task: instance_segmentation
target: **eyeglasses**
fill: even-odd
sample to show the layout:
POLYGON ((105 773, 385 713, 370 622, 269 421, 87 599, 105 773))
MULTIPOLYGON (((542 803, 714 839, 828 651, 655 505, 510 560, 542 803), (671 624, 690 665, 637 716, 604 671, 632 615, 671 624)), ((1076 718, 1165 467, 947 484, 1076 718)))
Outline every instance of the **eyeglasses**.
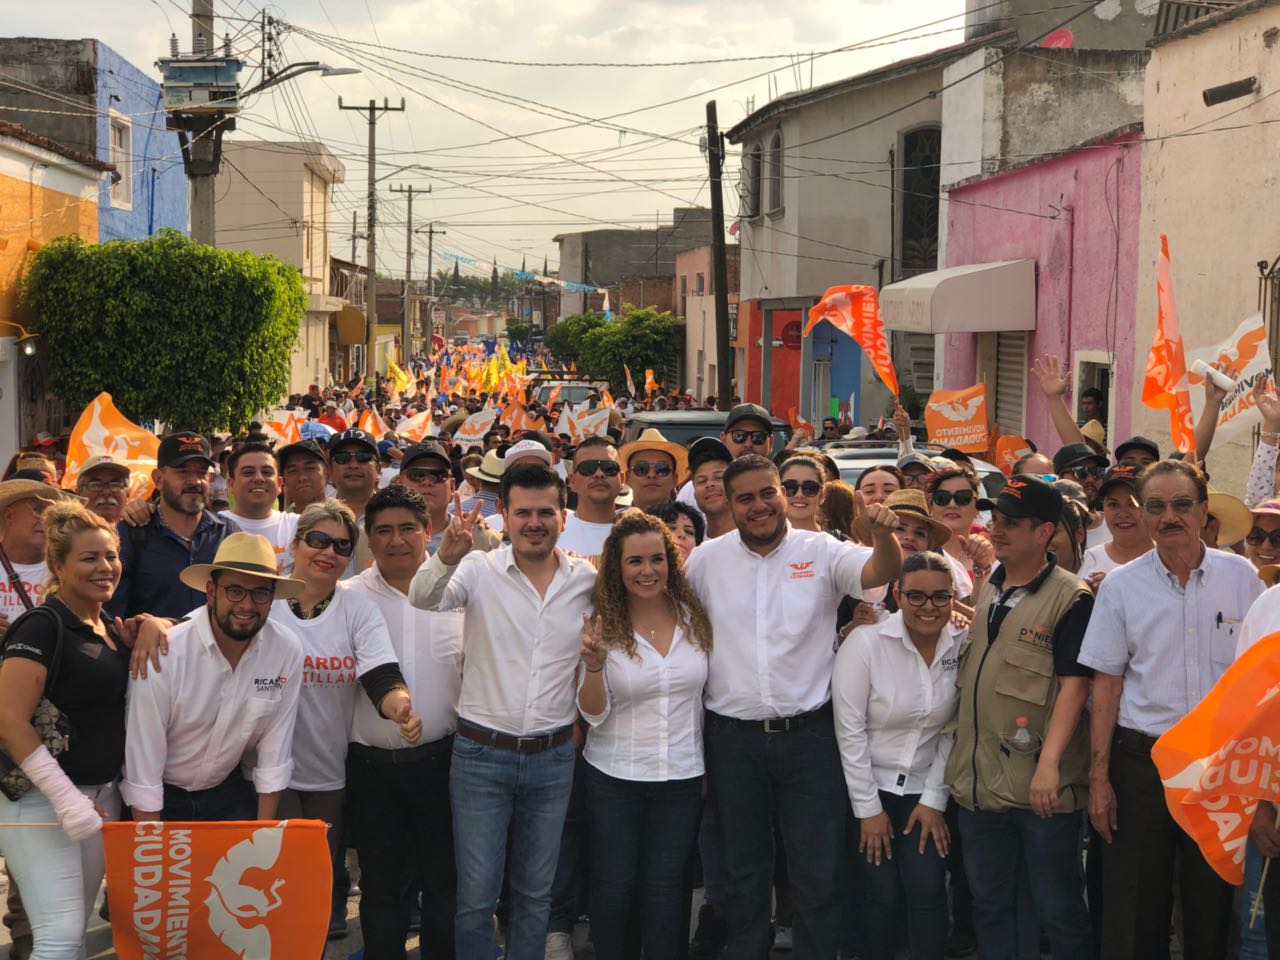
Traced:
POLYGON ((251 598, 253 603, 258 606, 263 606, 271 602, 274 597, 274 588, 257 588, 249 589, 236 584, 229 584, 224 586, 220 586, 228 600, 234 604, 242 602, 246 597, 251 598))
POLYGON ((438 484, 445 483, 451 474, 447 468, 431 468, 411 467, 404 471, 405 477, 413 483, 422 483, 428 480, 438 484))
POLYGON ((373 452, 364 450, 358 451, 340 451, 332 454, 331 459, 334 463, 341 465, 345 465, 353 461, 362 464, 367 464, 372 462, 378 457, 373 452))
POLYGON ((902 593, 902 596, 911 607, 916 608, 923 607, 927 601, 937 608, 944 608, 950 605, 954 598, 954 594, 947 591, 940 591, 930 594, 917 590, 909 590, 902 593))
POLYGON ((822 488, 822 483, 812 480, 800 481, 788 479, 781 482, 782 489, 787 497, 794 497, 799 493, 803 493, 807 497, 813 497, 819 494, 822 488))
POLYGON ((1066 474, 1070 477, 1078 481, 1082 481, 1088 479, 1100 479, 1107 473, 1107 468, 1100 466, 1092 466, 1078 465, 1067 469, 1066 474))
MULTIPOLYGON (((621 470, 621 466, 618 462, 605 459, 597 459, 593 460, 586 460, 575 463, 574 469, 576 474, 583 477, 591 477, 598 471, 602 472, 605 477, 610 478, 618 476, 621 470)), ((647 473, 639 473, 635 468, 641 464, 635 464, 632 469, 641 477, 647 473)), ((667 467, 664 462, 656 466, 667 467)))
POLYGON ((331 546, 335 554, 342 557, 351 557, 354 546, 352 539, 348 538, 335 538, 321 531, 314 530, 308 532, 303 538, 303 542, 309 547, 318 551, 322 551, 331 546))
POLYGON ((1168 508, 1172 507, 1175 514, 1180 515, 1185 515, 1191 512, 1200 501, 1191 497, 1178 497, 1171 500, 1152 498, 1144 501, 1142 505, 1145 512, 1154 517, 1162 516, 1168 508))
POLYGON ((96 480, 88 480, 83 485, 84 489, 90 492, 95 493, 101 492, 107 490, 118 492, 127 489, 128 485, 128 481, 124 480, 112 480, 108 481, 96 480))
POLYGON ((733 442, 737 444, 744 444, 749 441, 752 445, 763 446, 769 438, 770 434, 765 431, 756 431, 736 430, 729 433, 729 435, 733 442))
POLYGON ((932 493, 931 499, 934 504, 941 507, 947 507, 954 501, 957 506, 964 507, 973 502, 976 496, 974 491, 966 489, 966 490, 953 491, 937 490, 932 493))
POLYGON ((673 471, 672 466, 665 461, 641 461, 632 461, 628 469, 631 474, 639 478, 647 478, 651 472, 658 478, 669 476, 673 471))
POLYGON ((1269 532, 1265 531, 1258 527, 1254 527, 1245 537, 1247 543, 1252 546, 1260 546, 1265 542, 1274 548, 1280 546, 1280 529, 1273 530, 1269 532))
POLYGON ((931 475, 928 471, 904 475, 906 487, 912 489, 923 489, 927 486, 928 480, 931 475))

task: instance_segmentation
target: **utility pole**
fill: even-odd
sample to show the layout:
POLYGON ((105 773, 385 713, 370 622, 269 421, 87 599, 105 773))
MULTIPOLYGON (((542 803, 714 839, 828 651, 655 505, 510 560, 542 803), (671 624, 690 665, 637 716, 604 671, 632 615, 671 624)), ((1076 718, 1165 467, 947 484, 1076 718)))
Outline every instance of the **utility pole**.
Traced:
POLYGON ((400 187, 391 187, 392 192, 401 193, 407 195, 406 248, 406 257, 403 304, 401 365, 406 366, 412 355, 412 338, 410 280, 412 269, 412 257, 414 230, 413 225, 413 197, 415 192, 432 192, 429 185, 425 191, 412 185, 400 187))
MULTIPOLYGON (((421 229, 417 232, 425 232, 428 236, 428 260, 427 267, 428 289, 428 301, 433 315, 435 306, 433 260, 434 235, 445 235, 446 231, 436 229, 432 220, 425 229, 421 229)), ((447 321, 448 315, 447 310, 445 322, 442 326, 442 334, 447 346, 448 340, 447 321)), ((431 315, 429 321, 428 341, 434 329, 434 319, 431 315)))
POLYGON ((376 382, 377 300, 376 275, 376 229, 377 225, 376 208, 376 128, 379 114, 389 112, 403 112, 406 108, 402 97, 400 107, 391 107, 386 97, 382 106, 377 105, 376 100, 371 99, 367 106, 345 106, 339 96, 339 110, 353 110, 366 115, 368 124, 368 178, 366 254, 367 262, 366 317, 366 351, 365 374, 376 382))
MULTIPOLYGON (((191 237, 199 242, 214 245, 216 237, 214 174, 202 172, 190 177, 190 203, 191 237)), ((192 32, 192 51, 197 54, 210 51, 214 43, 214 23, 213 0, 192 0, 191 28, 192 32)), ((206 170, 210 165, 216 174, 217 163, 215 159, 214 144, 210 135, 196 134, 191 141, 190 150, 193 169, 206 170)))
POLYGON ((724 142, 718 130, 716 100, 706 103, 707 149, 712 210, 711 217, 715 319, 717 346, 717 409, 729 411, 732 390, 731 365, 732 347, 729 341, 729 329, 726 248, 722 191, 722 174, 724 155, 724 142))

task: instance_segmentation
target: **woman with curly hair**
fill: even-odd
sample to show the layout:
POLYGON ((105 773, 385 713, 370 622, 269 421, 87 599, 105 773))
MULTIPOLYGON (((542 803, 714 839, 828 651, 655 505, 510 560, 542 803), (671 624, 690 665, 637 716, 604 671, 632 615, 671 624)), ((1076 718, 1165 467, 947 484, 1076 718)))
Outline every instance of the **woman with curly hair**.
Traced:
POLYGON ((703 696, 712 633, 708 616, 683 575, 679 549, 664 522, 635 510, 619 517, 603 548, 593 600, 594 618, 585 617, 578 705, 591 727, 584 750, 592 857, 592 936, 598 960, 618 960, 623 956, 631 904, 636 902, 643 955, 652 960, 675 959, 683 950, 682 917, 685 866, 697 840, 703 772, 703 696))

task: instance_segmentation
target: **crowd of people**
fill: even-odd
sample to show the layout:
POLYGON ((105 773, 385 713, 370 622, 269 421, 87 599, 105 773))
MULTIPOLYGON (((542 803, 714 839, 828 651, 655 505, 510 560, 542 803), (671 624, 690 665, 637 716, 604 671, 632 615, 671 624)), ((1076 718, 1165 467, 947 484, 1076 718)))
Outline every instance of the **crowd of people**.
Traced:
MULTIPOLYGON (((205 821, 299 817, 326 821, 333 872, 330 937, 347 933, 348 845, 359 860, 359 912, 366 960, 404 958, 410 929, 420 929, 423 957, 491 960, 498 941, 512 960, 570 960, 574 925, 585 915, 600 960, 754 958, 789 949, 801 960, 979 957, 1168 958, 1172 928, 1185 958, 1280 957, 1280 879, 1259 880, 1263 859, 1280 855, 1276 808, 1258 804, 1241 895, 1219 877, 1169 813, 1150 748, 1273 623, 1280 555, 1280 397, 1264 382, 1253 393, 1264 423, 1245 502, 1210 489, 1200 461, 1168 457, 1142 436, 1107 448, 1056 417, 1063 443, 1052 457, 1031 453, 994 486, 967 453, 918 445, 901 409, 874 433, 900 446, 896 460, 868 467, 846 484, 828 446, 851 431, 835 420, 777 450, 771 414, 750 402, 732 407, 719 433, 681 446, 651 428, 621 444, 620 419, 587 438, 496 427, 475 446, 451 442, 451 417, 483 406, 480 395, 450 396, 433 436, 406 444, 393 431, 415 405, 381 403, 382 437, 318 389, 292 402, 333 434, 279 445, 257 430, 232 440, 179 431, 161 438, 152 497, 128 500, 130 468, 103 455, 82 465, 73 492, 59 489, 55 448, 21 458, 0 486, 3 658, 0 664, 0 852, 8 869, 14 957, 83 958, 85 929, 104 875, 100 825, 110 819, 205 821), (1249 907, 1262 895, 1266 926, 1249 924, 1249 907)), ((1048 397, 1062 397, 1046 363, 1041 381, 1048 397)))

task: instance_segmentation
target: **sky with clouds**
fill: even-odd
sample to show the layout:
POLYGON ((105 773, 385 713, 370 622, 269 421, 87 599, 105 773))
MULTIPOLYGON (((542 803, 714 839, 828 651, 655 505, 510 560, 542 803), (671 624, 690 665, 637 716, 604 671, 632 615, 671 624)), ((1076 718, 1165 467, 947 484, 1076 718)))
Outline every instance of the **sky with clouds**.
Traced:
MULTIPOLYGON (((716 98, 722 130, 779 94, 830 81, 962 40, 964 0, 805 0, 799 3, 666 0, 454 0, 287 0, 262 6, 255 0, 215 0, 219 36, 227 30, 248 65, 241 83, 259 78, 261 13, 274 17, 284 62, 315 61, 362 68, 362 75, 331 78, 308 75, 248 100, 233 140, 322 140, 346 165, 346 183, 335 192, 333 251, 348 255, 351 211, 365 211, 367 125, 360 114, 336 109, 339 95, 348 104, 405 98, 407 112, 385 114, 378 126, 380 197, 379 267, 398 276, 403 272, 405 204, 389 185, 432 186, 431 194, 414 198, 415 224, 435 220, 448 232, 435 249, 509 266, 540 269, 545 255, 556 268, 555 234, 606 225, 637 227, 670 221, 673 206, 708 203, 705 161, 699 150, 706 100, 716 98), (546 63, 649 64, 767 56, 773 58, 651 67, 561 67, 483 63, 459 58, 546 63), (810 57, 854 44, 858 49, 810 57)), ((58 0, 11 7, 4 26, 7 35, 98 38, 150 73, 176 31, 185 51, 190 45, 189 0, 58 0)), ((727 162, 726 208, 733 211, 738 159, 727 162)), ((415 245, 416 271, 425 268, 425 236, 415 245)))

